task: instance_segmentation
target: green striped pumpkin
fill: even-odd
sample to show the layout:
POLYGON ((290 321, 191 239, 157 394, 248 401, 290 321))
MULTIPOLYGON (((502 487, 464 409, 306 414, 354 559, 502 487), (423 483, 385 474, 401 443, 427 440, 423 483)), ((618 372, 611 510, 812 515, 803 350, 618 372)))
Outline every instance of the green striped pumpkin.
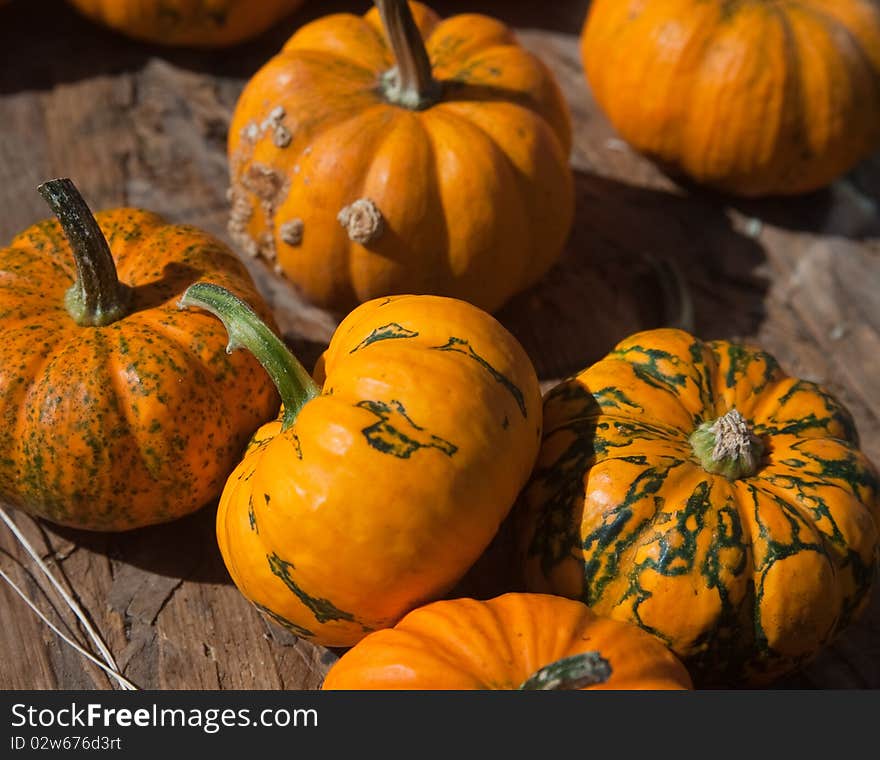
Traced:
POLYGON ((663 329, 640 333, 623 341, 601 361, 553 389, 544 400, 544 439, 535 472, 522 497, 517 514, 527 589, 582 599, 598 613, 633 622, 657 636, 683 659, 698 685, 761 684, 797 668, 810 659, 863 609, 876 575, 878 551, 878 476, 860 450, 853 418, 841 404, 815 384, 787 376, 771 356, 753 348, 723 341, 703 342, 680 330, 663 329))

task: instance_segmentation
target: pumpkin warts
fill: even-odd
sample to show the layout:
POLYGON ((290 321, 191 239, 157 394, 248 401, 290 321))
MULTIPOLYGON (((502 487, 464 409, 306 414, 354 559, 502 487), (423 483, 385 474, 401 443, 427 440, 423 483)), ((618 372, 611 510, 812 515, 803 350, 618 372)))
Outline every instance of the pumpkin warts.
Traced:
POLYGON ((379 238, 384 230, 384 217, 376 204, 368 198, 361 198, 340 210, 337 219, 347 233, 350 240, 364 246, 371 244, 379 238))
POLYGON ((431 293, 464 299, 490 312, 538 280, 555 263, 568 238, 574 214, 574 182, 570 165, 571 125, 567 105, 549 69, 518 44, 512 32, 497 20, 472 14, 442 20, 424 5, 397 0, 379 0, 368 15, 334 14, 303 25, 244 87, 229 130, 230 204, 229 232, 238 247, 280 273, 310 302, 343 315, 360 303, 392 293, 431 293), (297 218, 308 232, 302 237, 287 225, 297 218))
POLYGON ((285 243, 292 246, 299 246, 302 242, 304 230, 304 223, 302 219, 294 219, 279 226, 279 237, 285 243))

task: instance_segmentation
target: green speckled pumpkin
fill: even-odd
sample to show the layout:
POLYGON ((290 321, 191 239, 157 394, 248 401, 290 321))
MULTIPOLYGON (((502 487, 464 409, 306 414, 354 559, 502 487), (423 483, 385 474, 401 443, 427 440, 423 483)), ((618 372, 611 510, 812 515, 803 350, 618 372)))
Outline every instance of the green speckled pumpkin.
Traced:
POLYGON ((205 278, 234 290, 271 319, 245 268, 228 248, 198 228, 170 225, 153 213, 127 208, 99 212, 94 219, 70 182, 58 179, 40 187, 61 222, 45 221, 25 230, 0 252, 0 408, 0 501, 56 523, 87 529, 117 531, 170 520, 195 510, 218 495, 253 431, 277 412, 278 398, 271 382, 254 359, 243 352, 227 355, 225 329, 208 315, 180 312, 176 303, 189 283, 205 278))
POLYGON ((624 340, 604 359, 553 389, 544 400, 544 444, 518 512, 528 590, 555 593, 584 600, 598 613, 633 622, 659 637, 684 660, 698 685, 762 684, 807 662, 862 610, 875 579, 878 553, 878 480, 876 471, 860 451, 853 419, 841 404, 815 384, 787 376, 771 356, 755 348, 723 341, 703 342, 682 331, 666 329, 641 333, 624 340))

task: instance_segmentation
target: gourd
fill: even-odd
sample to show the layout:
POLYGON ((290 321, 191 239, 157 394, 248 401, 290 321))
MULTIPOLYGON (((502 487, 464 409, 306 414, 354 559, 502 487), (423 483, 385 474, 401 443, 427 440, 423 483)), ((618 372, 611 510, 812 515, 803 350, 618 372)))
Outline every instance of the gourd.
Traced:
POLYGON ((723 341, 704 342, 680 330, 662 329, 643 332, 625 339, 603 359, 551 390, 544 401, 544 437, 537 465, 516 514, 527 589, 581 599, 599 614, 638 624, 668 645, 683 661, 698 685, 763 684, 808 662, 863 610, 876 577, 880 515, 877 472, 860 450, 854 420, 840 402, 814 383, 787 376, 771 356, 755 347, 723 341))
POLYGON ((303 4, 303 0, 260 0, 256 2, 245 0, 67 0, 83 15, 132 38, 161 45, 212 48, 227 47, 256 37, 303 4))
POLYGON ((541 426, 541 398, 535 370, 520 344, 492 316, 465 302, 438 296, 399 296, 373 300, 357 308, 342 321, 316 367, 314 382, 286 347, 241 301, 222 289, 203 283, 191 286, 180 303, 210 310, 226 323, 232 347, 241 345, 254 353, 277 384, 284 405, 281 418, 258 431, 244 459, 231 474, 221 496, 217 517, 217 538, 227 569, 240 591, 273 620, 301 637, 326 646, 350 646, 373 630, 393 625, 409 610, 448 592, 488 547, 527 479, 538 451, 541 426))
POLYGON ((553 595, 518 593, 509 593, 483 602, 468 598, 437 601, 411 611, 395 627, 373 632, 341 656, 330 669, 321 688, 325 690, 389 690, 393 689, 498 690, 506 689, 545 690, 574 689, 661 690, 692 688, 692 682, 682 663, 656 639, 635 626, 598 616, 582 603, 553 595))
POLYGON ((821 189, 880 147, 880 5, 873 0, 805 0, 795 3, 716 0, 593 0, 582 32, 581 45, 584 68, 594 97, 620 135, 636 149, 700 183, 742 196, 786 195, 821 189))
POLYGON ((252 433, 276 413, 279 398, 253 357, 225 354, 225 332, 208 314, 182 314, 175 304, 187 286, 205 276, 248 298, 267 319, 272 319, 243 265, 224 244, 194 227, 169 224, 154 213, 125 207, 92 214, 70 180, 52 180, 39 188, 60 221, 40 222, 17 236, 8 248, 0 249, 0 385, 0 501, 55 523, 92 530, 119 531, 171 520, 193 511, 217 497, 252 433))
POLYGON ((442 20, 424 5, 397 0, 378 0, 366 17, 335 13, 304 26, 247 84, 235 108, 228 144, 231 177, 229 234, 241 251, 258 259, 313 303, 343 314, 361 302, 390 294, 437 294, 467 300, 490 312, 538 280, 559 257, 572 225, 574 204, 573 179, 568 160, 572 140, 568 109, 550 70, 518 44, 511 30, 494 19, 469 13, 442 20))

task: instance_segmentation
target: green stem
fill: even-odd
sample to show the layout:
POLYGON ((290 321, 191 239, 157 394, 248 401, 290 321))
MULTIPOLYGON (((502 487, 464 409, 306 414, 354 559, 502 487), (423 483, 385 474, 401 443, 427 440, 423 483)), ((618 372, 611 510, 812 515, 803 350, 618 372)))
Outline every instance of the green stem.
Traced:
POLYGON ((201 282, 192 285, 185 291, 178 304, 180 308, 194 306, 207 310, 221 320, 229 336, 227 352, 243 347, 253 354, 270 376, 278 391, 283 404, 282 430, 286 430, 293 424, 304 405, 320 394, 320 389, 306 370, 285 344, 259 317, 248 304, 226 289, 210 283, 201 282))
POLYGON ((76 282, 65 294, 65 305, 72 318, 81 326, 103 326, 119 320, 127 314, 132 291, 119 281, 114 261, 108 244, 99 226, 87 204, 71 180, 64 178, 48 181, 37 188, 56 216, 71 247, 77 272, 76 282))
POLYGON ((690 441, 694 454, 707 472, 722 475, 731 481, 756 475, 764 449, 762 442, 752 431, 748 423, 738 410, 734 409, 718 419, 701 424, 691 436, 690 441))
POLYGON ((422 110, 431 106, 439 100, 441 93, 441 85, 433 76, 431 63, 419 30, 416 24, 407 0, 373 0, 380 14, 397 65, 383 78, 383 88, 386 99, 395 104, 413 110, 422 110))
POLYGON ((609 662, 596 651, 590 651, 561 659, 542 668, 525 681, 518 690, 578 690, 590 686, 607 682, 611 676, 612 670, 609 662))

